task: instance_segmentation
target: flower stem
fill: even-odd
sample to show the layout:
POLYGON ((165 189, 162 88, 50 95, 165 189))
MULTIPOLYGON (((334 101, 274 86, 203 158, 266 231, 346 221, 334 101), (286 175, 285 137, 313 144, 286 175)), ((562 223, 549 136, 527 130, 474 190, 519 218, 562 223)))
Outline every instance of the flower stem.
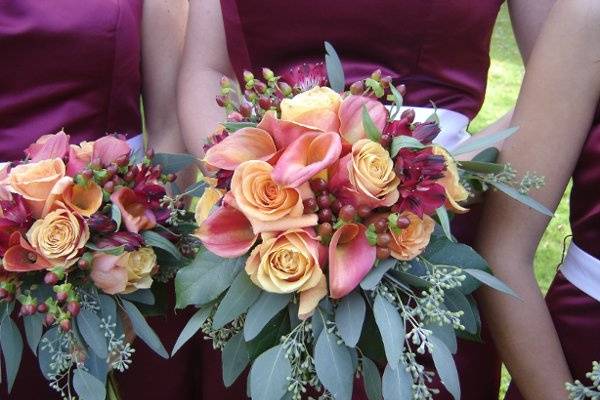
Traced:
POLYGON ((110 371, 108 375, 107 382, 107 400, 121 400, 120 394, 119 393, 118 384, 114 371, 110 371))

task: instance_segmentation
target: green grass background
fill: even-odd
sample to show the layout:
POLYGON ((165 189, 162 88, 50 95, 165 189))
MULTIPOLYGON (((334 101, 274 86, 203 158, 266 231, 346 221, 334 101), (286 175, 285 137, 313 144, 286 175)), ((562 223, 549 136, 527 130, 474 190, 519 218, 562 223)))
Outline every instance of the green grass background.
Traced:
MULTIPOLYGON (((491 56, 492 60, 489 72, 488 88, 484 104, 481 111, 471 124, 470 131, 476 132, 501 116, 513 107, 517 97, 523 76, 524 69, 514 37, 506 6, 503 6, 495 27, 491 47, 491 56)), ((548 227, 538 248, 535 259, 535 272, 540 286, 545 293, 550 285, 562 256, 563 240, 570 232, 568 220, 568 195, 570 190, 569 186, 551 222, 548 227)), ((503 398, 510 378, 505 369, 502 378, 501 398, 503 398)))

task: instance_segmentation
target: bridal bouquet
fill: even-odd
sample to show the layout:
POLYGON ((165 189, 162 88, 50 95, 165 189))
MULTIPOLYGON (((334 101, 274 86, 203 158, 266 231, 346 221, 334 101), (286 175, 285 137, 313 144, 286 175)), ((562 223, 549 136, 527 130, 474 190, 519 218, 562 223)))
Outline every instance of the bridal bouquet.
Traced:
POLYGON ((222 351, 223 381, 229 387, 249 365, 248 396, 258 400, 300 399, 305 393, 325 399, 351 399, 355 375, 362 376, 369 399, 430 399, 436 392, 428 387, 434 373, 423 368, 420 355, 431 354, 442 382, 455 399, 460 399, 459 381, 452 355, 457 350, 456 334, 476 338, 481 326, 472 292, 482 283, 513 295, 511 290, 491 274, 485 261, 469 246, 456 242, 450 231, 450 214, 468 212, 462 204, 472 192, 494 186, 541 210, 540 206, 521 192, 542 182, 532 176, 516 184, 512 168, 487 161, 494 152, 488 149, 474 162, 456 162, 454 155, 474 151, 509 135, 511 131, 466 144, 452 152, 432 143, 439 131, 436 115, 417 124, 411 110, 400 113, 403 88, 396 88, 379 71, 345 91, 342 67, 332 47, 328 46, 326 87, 325 66, 301 66, 287 81, 265 68, 262 80, 245 72, 244 93, 236 101, 230 81, 222 80, 222 95, 216 100, 229 114, 206 147, 205 168, 213 173, 211 184, 197 204, 196 216, 199 227, 196 233, 204 247, 189 265, 179 270, 176 277, 177 307, 193 305, 199 308, 182 333, 174 351, 199 330, 222 351))
POLYGON ((187 257, 193 257, 199 241, 189 235, 196 227, 192 214, 185 211, 183 196, 200 194, 203 183, 197 184, 181 195, 167 194, 167 188, 176 178, 174 173, 195 160, 190 156, 133 152, 128 143, 118 135, 106 136, 94 142, 70 144, 68 135, 60 132, 41 138, 27 149, 25 160, 5 165, 0 182, 0 254, 2 261, 0 272, 0 345, 4 358, 7 384, 10 391, 19 368, 23 349, 23 340, 16 319, 21 319, 27 343, 38 359, 41 370, 51 386, 65 399, 118 399, 111 371, 125 371, 130 365, 134 351, 124 326, 130 325, 137 336, 163 358, 169 355, 142 315, 162 312, 152 293, 164 288, 187 257))

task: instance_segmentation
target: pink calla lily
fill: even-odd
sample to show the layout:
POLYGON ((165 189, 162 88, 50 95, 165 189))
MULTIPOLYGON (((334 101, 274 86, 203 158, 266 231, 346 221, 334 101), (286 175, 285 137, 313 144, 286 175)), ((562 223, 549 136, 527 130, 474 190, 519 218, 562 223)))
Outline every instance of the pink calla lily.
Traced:
POLYGON ((362 280, 372 268, 376 259, 376 249, 368 243, 365 233, 366 229, 364 225, 358 224, 346 224, 336 231, 332 236, 329 247, 329 275, 330 297, 337 299, 344 297, 357 287, 362 280))
POLYGON ((277 149, 285 149, 298 138, 309 131, 315 131, 314 127, 305 126, 294 122, 278 119, 276 112, 272 111, 266 112, 261 121, 256 127, 270 133, 276 145, 277 149))
POLYGON ((9 242, 9 247, 4 255, 3 262, 3 266, 6 271, 17 272, 28 272, 37 271, 49 268, 52 266, 50 262, 37 252, 27 241, 21 233, 17 231, 12 233, 9 242))
POLYGON ((295 119, 295 123, 317 130, 325 132, 332 131, 337 132, 340 127, 340 121, 337 113, 329 109, 315 109, 317 110, 312 110, 299 115, 295 119))
POLYGON ((253 246, 259 236, 254 234, 249 220, 238 210, 224 203, 204 221, 195 234, 203 243, 206 248, 213 253, 221 257, 228 258, 233 258, 238 257, 244 254, 253 246))
POLYGON ((363 126, 362 109, 365 106, 373 122, 380 132, 385 128, 387 117, 387 112, 383 104, 377 100, 362 96, 350 95, 342 103, 338 112, 340 123, 340 134, 346 141, 352 144, 361 139, 367 138, 366 132, 363 126))
POLYGON ((224 139, 207 150, 204 161, 210 165, 217 168, 232 171, 239 165, 245 161, 252 160, 257 160, 268 161, 278 151, 270 134, 265 130, 258 128, 242 128, 224 139))
POLYGON ((69 137, 63 130, 53 135, 45 135, 41 137, 33 144, 28 147, 25 152, 30 158, 32 162, 38 162, 38 161, 64 157, 67 153, 69 148, 69 137))
POLYGON ((338 159, 341 153, 342 148, 340 136, 335 132, 307 132, 290 144, 280 157, 272 173, 273 179, 281 185, 289 187, 297 187, 306 182, 320 171, 328 167, 338 159))
POLYGON ((131 148, 127 142, 112 135, 99 138, 94 144, 92 156, 92 161, 99 161, 103 166, 107 166, 114 162, 118 159, 123 156, 129 155, 131 148))

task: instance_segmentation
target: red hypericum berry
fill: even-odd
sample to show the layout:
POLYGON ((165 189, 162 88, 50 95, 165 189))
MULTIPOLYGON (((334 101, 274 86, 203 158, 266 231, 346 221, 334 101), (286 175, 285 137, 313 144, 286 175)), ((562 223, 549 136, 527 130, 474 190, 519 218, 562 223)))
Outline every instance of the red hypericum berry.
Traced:
POLYGON ((43 303, 39 303, 37 307, 37 311, 40 313, 46 313, 48 311, 48 307, 47 304, 43 303))
POLYGON ((177 175, 173 173, 171 173, 167 175, 166 178, 168 182, 173 182, 177 179, 177 175))
POLYGON ((80 303, 76 301, 70 301, 67 306, 67 310, 70 312, 73 317, 75 317, 79 314, 80 310, 80 303))
POLYGON ((115 186, 114 182, 113 181, 109 181, 105 183, 103 187, 106 192, 110 194, 111 193, 113 193, 115 186))
POLYGON ((333 201, 331 205, 331 208, 334 214, 338 215, 343 206, 341 202, 341 201, 336 199, 336 200, 333 201))
POLYGON ((331 205, 331 201, 328 194, 321 194, 317 199, 317 203, 320 209, 321 208, 329 208, 331 205))
POLYGON ((9 292, 5 298, 3 299, 6 300, 8 302, 10 302, 14 300, 14 294, 9 292))
POLYGON ((333 216, 331 209, 325 208, 326 209, 321 209, 318 214, 319 220, 319 222, 323 222, 321 223, 328 222, 332 222, 333 216))
POLYGON ((316 211, 317 207, 317 203, 315 199, 316 198, 308 198, 303 201, 304 209, 305 213, 311 213, 316 211))
POLYGON ((376 81, 380 81, 382 76, 382 74, 381 69, 376 69, 371 75, 371 79, 375 80, 376 81))
POLYGON ((239 106, 239 111, 241 115, 245 118, 247 118, 251 116, 252 112, 252 107, 250 103, 244 102, 239 106))
POLYGON ((2 299, 6 297, 9 293, 6 289, 2 288, 0 288, 0 299, 2 299))
POLYGON ((78 262, 78 267, 83 270, 84 270, 88 269, 90 265, 87 259, 81 258, 78 262))
POLYGON ((389 88, 390 85, 392 81, 392 77, 390 76, 383 76, 381 80, 382 87, 385 89, 389 88))
POLYGON ((148 148, 145 153, 146 158, 151 159, 153 158, 155 153, 153 148, 148 148))
POLYGON ((113 164, 111 164, 106 168, 109 178, 111 178, 118 173, 118 169, 117 165, 113 164))
POLYGON ((58 277, 55 273, 50 271, 51 272, 47 272, 44 277, 44 282, 49 285, 54 285, 57 283, 58 283, 59 278, 58 277))
POLYGON ((216 102, 219 107, 224 107, 226 103, 226 99, 225 96, 221 95, 217 95, 215 98, 216 102))
POLYGON ((156 176, 160 176, 162 173, 162 167, 160 164, 155 166, 152 169, 152 173, 156 175, 156 176))
POLYGON ((378 233, 383 233, 387 231, 388 227, 388 225, 387 220, 382 218, 374 222, 375 231, 378 233))
POLYGON ((317 178, 310 181, 310 186, 313 191, 317 194, 321 194, 327 190, 327 183, 324 179, 320 178, 317 178))
POLYGON ((414 120, 416 114, 415 113, 414 109, 411 108, 406 110, 401 113, 401 119, 405 119, 406 118, 408 123, 411 124, 414 120))
POLYGON ((89 180, 93 178, 93 173, 90 169, 86 169, 82 171, 81 174, 86 180, 89 180))
POLYGON ((407 228, 410 224, 410 220, 408 217, 404 216, 399 216, 396 223, 397 227, 403 229, 407 228))
MULTIPOLYGON (((32 315, 31 310, 29 306, 31 306, 28 304, 22 304, 19 313, 19 315, 23 316, 27 316, 32 315)), ((35 306, 34 308, 34 313, 35 311, 35 306)))
POLYGON ((388 247, 392 239, 391 235, 387 233, 381 233, 377 235, 377 246, 382 247, 388 247))
POLYGON ((362 205, 358 207, 357 212, 360 218, 366 218, 370 216, 372 211, 370 207, 366 205, 362 205))
POLYGON ((331 236, 333 232, 333 228, 331 224, 327 222, 323 223, 318 226, 318 235, 322 238, 331 236))
POLYGON ((46 315, 44 318, 44 323, 46 326, 50 326, 55 322, 55 318, 54 315, 50 314, 46 314, 46 315))
POLYGON ((116 165, 120 167, 124 167, 124 166, 128 165, 129 161, 129 157, 127 154, 123 154, 125 155, 122 155, 115 160, 116 165))
POLYGON ((353 221, 356 215, 356 209, 353 205, 348 204, 344 206, 343 206, 340 211, 339 213, 339 217, 343 220, 347 222, 353 221))
POLYGON ((63 302, 67 300, 68 296, 68 293, 66 292, 57 292, 56 294, 56 298, 59 302, 63 302))
POLYGON ((271 106, 272 105, 271 101, 268 97, 262 96, 259 99, 259 106, 264 110, 268 110, 271 106))
POLYGON ((351 83, 350 90, 351 94, 356 95, 361 95, 364 91, 364 85, 362 79, 361 81, 357 81, 352 84, 351 83))
POLYGON ((376 258, 380 260, 383 260, 389 258, 391 254, 390 248, 378 247, 376 249, 376 258))
POLYGON ((64 332, 69 332, 71 329, 71 321, 68 319, 64 319, 59 322, 60 329, 64 332))
POLYGON ((124 178, 126 182, 130 182, 134 180, 136 175, 135 174, 132 170, 130 170, 125 174, 125 176, 124 178))
POLYGON ((392 137, 388 134, 382 134, 380 138, 380 143, 384 148, 388 148, 390 145, 392 141, 392 137))
POLYGON ((403 84, 401 84, 397 86, 396 87, 401 96, 405 96, 406 94, 406 86, 403 84))

